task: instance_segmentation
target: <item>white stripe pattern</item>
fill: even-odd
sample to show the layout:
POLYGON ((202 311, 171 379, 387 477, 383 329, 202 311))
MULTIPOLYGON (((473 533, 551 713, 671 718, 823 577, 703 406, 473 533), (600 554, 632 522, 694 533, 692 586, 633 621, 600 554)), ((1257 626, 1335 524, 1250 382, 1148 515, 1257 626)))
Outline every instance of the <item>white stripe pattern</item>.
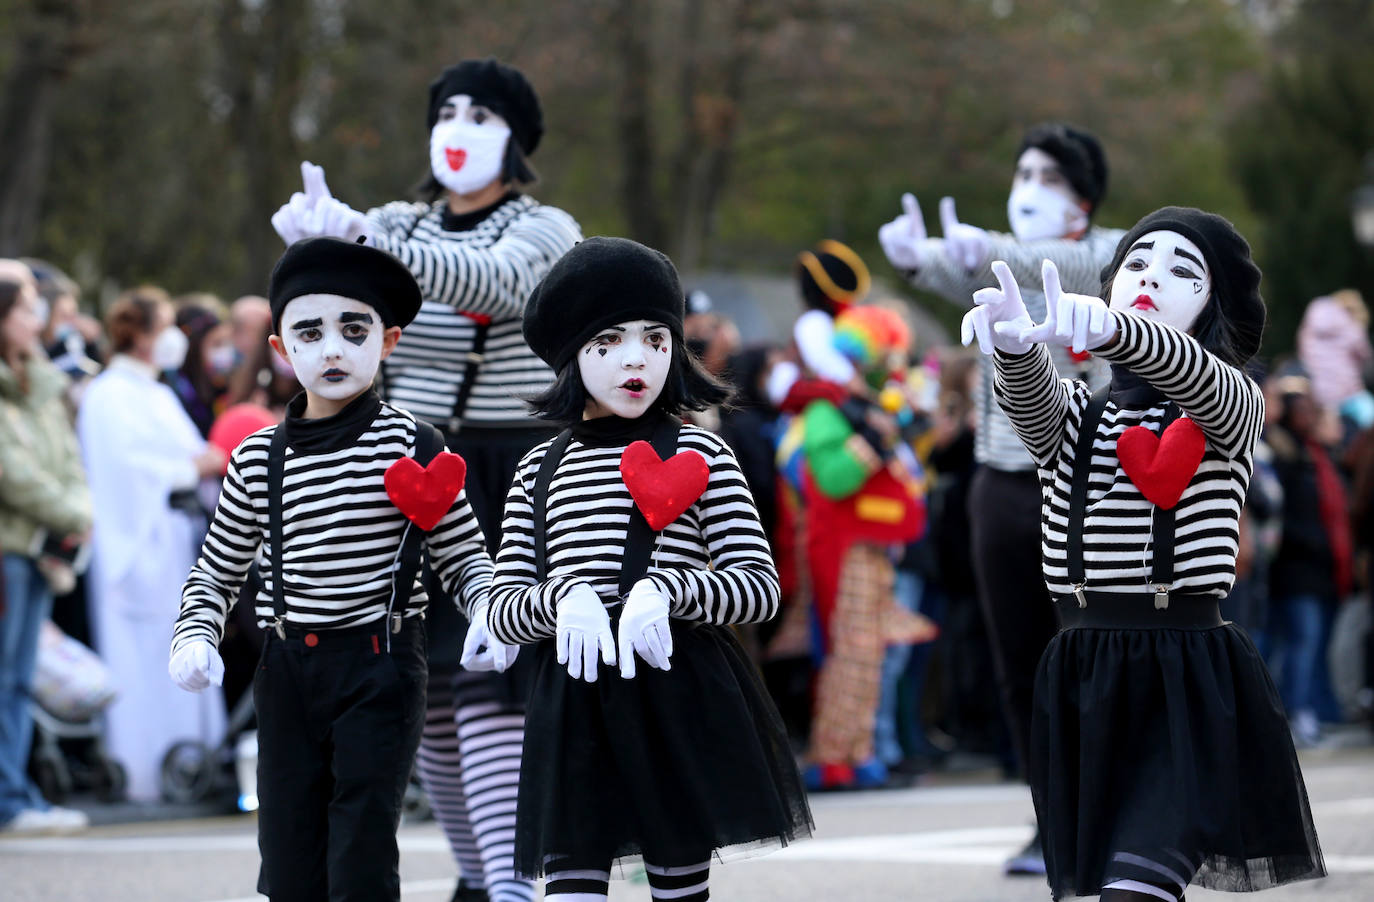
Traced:
MULTIPOLYGON (((541 584, 536 580, 531 499, 540 464, 551 442, 536 447, 523 458, 507 499, 489 617, 491 630, 498 640, 513 644, 531 643, 556 635, 556 601, 576 582, 587 582, 608 605, 619 602, 619 577, 633 501, 618 469, 624 446, 592 447, 572 439, 553 478, 547 498, 548 578, 541 584)), ((700 453, 709 465, 709 484, 701 497, 658 535, 647 575, 668 595, 672 617, 718 624, 760 622, 775 616, 780 593, 776 571, 754 504, 734 454, 720 438, 696 426, 682 426, 676 450, 700 453)))
POLYGON ((443 229, 444 202, 419 204, 397 201, 367 213, 376 246, 397 256, 417 278, 425 304, 383 366, 387 399, 435 424, 447 424, 472 351, 476 322, 464 313, 492 318, 480 368, 464 416, 464 421, 491 426, 528 426, 528 411, 522 400, 546 388, 554 380, 552 370, 529 349, 521 334, 522 316, 529 294, 557 260, 582 238, 578 224, 565 212, 522 195, 506 202, 470 230, 454 231, 443 229))
MULTIPOLYGON (((409 414, 384 403, 368 428, 353 444, 339 450, 299 455, 287 447, 281 497, 271 497, 268 485, 268 451, 276 425, 253 434, 235 450, 201 554, 186 581, 172 648, 199 637, 218 645, 228 613, 253 562, 262 554, 261 574, 264 586, 256 598, 257 625, 266 628, 274 617, 272 595, 275 578, 269 516, 269 504, 283 503, 283 579, 288 625, 326 630, 367 624, 384 618, 391 599, 396 561, 408 520, 388 497, 384 484, 385 470, 402 456, 413 456, 416 422, 409 414)), ((424 539, 429 561, 463 611, 487 594, 493 567, 465 493, 460 493, 447 514, 424 539)), ((418 617, 426 609, 428 598, 417 573, 404 617, 418 617)))
MULTIPOLYGON (((1137 374, 1174 401, 1200 427, 1207 440, 1204 458, 1175 509, 1174 590, 1225 598, 1234 582, 1239 515, 1252 471, 1254 447, 1263 425, 1263 399, 1259 387, 1240 371, 1208 353, 1190 337, 1164 325, 1127 313, 1111 312, 1118 325, 1118 342, 1098 355, 1137 374)), ((1066 555, 1069 505, 1078 430, 1091 391, 1081 382, 1059 379, 1045 347, 1039 346, 1022 357, 996 353, 998 400, 1040 468, 1043 495, 1043 547, 1045 576, 1050 592, 1063 596, 1071 592, 1066 555)), ((1150 593, 1152 507, 1122 469, 1115 450, 1118 437, 1130 426, 1143 425, 1157 434, 1166 409, 1163 402, 1143 411, 1124 409, 1109 401, 1094 438, 1082 537, 1087 586, 1090 591, 1150 593)))

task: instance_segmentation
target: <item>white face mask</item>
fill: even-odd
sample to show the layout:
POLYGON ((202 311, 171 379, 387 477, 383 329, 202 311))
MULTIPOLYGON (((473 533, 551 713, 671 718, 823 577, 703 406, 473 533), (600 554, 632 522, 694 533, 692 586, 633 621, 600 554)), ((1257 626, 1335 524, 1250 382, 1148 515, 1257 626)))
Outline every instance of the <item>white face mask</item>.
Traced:
POLYGON ((663 390, 672 363, 672 336, 667 326, 646 319, 622 323, 604 328, 579 350, 577 360, 580 375, 590 400, 586 411, 591 417, 612 414, 627 418, 637 418, 649 410, 663 390))
POLYGON ((320 294, 302 296, 291 300, 284 308, 281 319, 281 342, 286 349, 296 376, 307 391, 327 400, 348 400, 371 388, 382 359, 384 326, 376 310, 363 302, 335 295, 320 294))
POLYGON ((1019 157, 1008 204, 1008 219, 1014 234, 1021 242, 1059 238, 1085 230, 1088 226, 1088 215, 1080 205, 1080 201, 1052 156, 1037 148, 1029 148, 1019 157))
POLYGON ((152 349, 152 363, 158 369, 164 371, 177 370, 184 362, 188 347, 188 340, 184 333, 176 326, 168 326, 157 334, 152 349))
POLYGON ((237 364, 237 352, 233 346, 228 344, 215 346, 205 355, 206 368, 211 374, 221 376, 227 375, 237 364))
POLYGON ((1210 274, 1201 250, 1189 239, 1173 231, 1155 231, 1144 234, 1134 242, 1113 280, 1109 308, 1142 315, 1185 332, 1190 330, 1209 299, 1211 286, 1210 274))
POLYGON ((480 107, 473 107, 468 95, 456 95, 447 100, 441 110, 441 118, 431 131, 430 150, 431 170, 437 180, 451 191, 461 195, 471 194, 487 186, 500 177, 511 130, 500 117, 480 107))

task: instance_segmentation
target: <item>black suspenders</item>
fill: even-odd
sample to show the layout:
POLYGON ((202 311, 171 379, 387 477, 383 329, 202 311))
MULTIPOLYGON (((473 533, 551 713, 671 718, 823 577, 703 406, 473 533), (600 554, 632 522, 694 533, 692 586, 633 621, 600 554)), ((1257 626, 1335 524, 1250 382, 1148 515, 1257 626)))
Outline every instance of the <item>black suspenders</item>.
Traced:
MULTIPOLYGON (((1107 404, 1109 388, 1105 386, 1093 393, 1083 413, 1076 442, 1067 529, 1066 560, 1069 580, 1080 609, 1087 606, 1083 538, 1086 515, 1086 496, 1093 455, 1093 444, 1099 422, 1107 404)), ((1152 526, 1153 548, 1151 582, 1155 592, 1155 608, 1167 608, 1174 574, 1175 510, 1154 505, 1152 526)), ((1164 416, 1160 426, 1160 435, 1182 414, 1177 405, 1171 401, 1166 404, 1164 416)))
MULTIPOLYGON (((541 461, 532 498, 534 531, 533 535, 537 580, 542 583, 547 577, 547 497, 554 473, 571 439, 571 431, 566 429, 555 438, 541 461)), ((631 511, 619 584, 619 592, 622 598, 647 571, 655 541, 655 533, 636 504, 631 511)), ((664 416, 661 423, 655 428, 651 443, 660 459, 666 460, 676 453, 678 435, 682 424, 677 418, 664 416)))
MULTIPOLYGON (((274 619, 271 623, 279 638, 285 639, 286 608, 282 560, 284 551, 282 519, 285 504, 283 494, 286 444, 286 427, 283 422, 274 430, 268 456, 269 526, 272 549, 271 561, 273 608, 274 619)), ((420 563, 424 533, 408 521, 394 584, 394 595, 388 607, 390 633, 399 632, 420 563)), ((427 466, 442 449, 443 444, 437 429, 422 420, 416 419, 415 459, 422 467, 427 466)))

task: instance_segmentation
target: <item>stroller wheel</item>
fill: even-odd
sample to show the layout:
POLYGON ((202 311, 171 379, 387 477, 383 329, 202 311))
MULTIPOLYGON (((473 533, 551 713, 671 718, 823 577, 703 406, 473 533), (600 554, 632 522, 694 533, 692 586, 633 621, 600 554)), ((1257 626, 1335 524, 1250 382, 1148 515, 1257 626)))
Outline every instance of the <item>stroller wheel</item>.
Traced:
POLYGON ((35 754, 31 767, 32 775, 44 798, 54 804, 60 804, 67 799, 73 788, 72 778, 64 760, 58 755, 45 754, 35 754))
POLYGON ((194 741, 181 741, 172 746, 164 757, 161 769, 161 788, 164 799, 172 802, 185 803, 201 801, 209 795, 215 784, 217 775, 217 766, 211 750, 202 743, 194 741))
POLYGON ((108 803, 121 801, 125 799, 127 788, 127 773, 122 764, 115 760, 102 755, 95 766, 94 783, 94 790, 99 800, 108 803))

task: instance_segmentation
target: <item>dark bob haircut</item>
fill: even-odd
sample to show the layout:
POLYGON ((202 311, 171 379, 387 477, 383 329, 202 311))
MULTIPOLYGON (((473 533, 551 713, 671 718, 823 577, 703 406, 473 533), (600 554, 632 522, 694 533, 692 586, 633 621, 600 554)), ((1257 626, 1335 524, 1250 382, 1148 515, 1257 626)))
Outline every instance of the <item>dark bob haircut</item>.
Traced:
MULTIPOLYGON (((680 341, 673 341, 672 358, 667 379, 663 389, 651 410, 677 416, 689 411, 698 411, 728 403, 733 393, 731 388, 711 375, 680 341)), ((526 401, 538 418, 565 426, 582 420, 589 397, 581 378, 575 359, 563 365, 551 387, 526 401)))

